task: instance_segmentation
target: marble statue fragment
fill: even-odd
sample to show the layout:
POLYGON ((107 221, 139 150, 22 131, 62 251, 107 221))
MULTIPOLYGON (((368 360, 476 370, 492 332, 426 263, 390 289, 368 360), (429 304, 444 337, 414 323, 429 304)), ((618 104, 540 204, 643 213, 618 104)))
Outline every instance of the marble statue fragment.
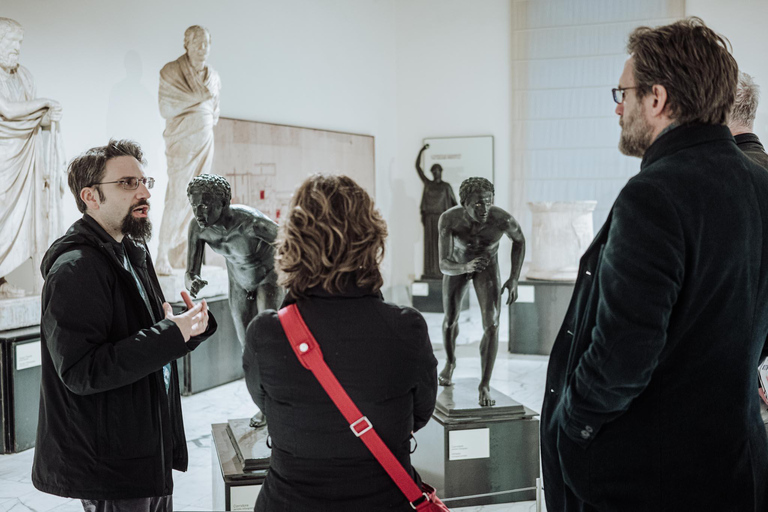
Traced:
MULTIPOLYGON (((277 276, 274 266, 274 243, 278 229, 277 224, 256 209, 243 205, 231 205, 231 186, 223 176, 204 174, 190 181, 187 192, 194 216, 188 227, 188 251, 185 284, 193 298, 207 283, 200 274, 205 245, 225 257, 229 282, 229 303, 238 340, 244 346, 247 326, 259 312, 268 309, 278 310, 284 296, 283 290, 277 283, 277 276)), ((264 425, 265 420, 260 411, 251 421, 252 426, 264 425)))
POLYGON ((218 73, 206 63, 210 48, 211 39, 207 29, 196 25, 186 29, 184 40, 185 54, 164 66, 160 73, 159 100, 160 113, 166 120, 166 128, 163 134, 166 145, 168 180, 162 220, 159 232, 159 243, 156 265, 157 274, 170 275, 173 268, 183 268, 186 245, 186 229, 192 219, 185 193, 186 186, 192 178, 211 171, 214 153, 214 140, 213 127, 219 122, 219 98, 221 85, 218 73))
POLYGON ((493 204, 494 196, 494 185, 485 178, 472 177, 463 181, 460 187, 460 204, 448 210, 440 216, 438 225, 440 265, 443 276, 442 290, 445 315, 443 325, 443 338, 446 354, 446 363, 438 377, 439 385, 452 386, 452 377, 456 364, 455 350, 461 301, 471 281, 477 295, 482 317, 483 335, 480 345, 481 365, 481 376, 478 401, 481 406, 494 406, 495 402, 490 393, 490 381, 498 349, 498 333, 502 294, 506 289, 509 293, 507 304, 513 303, 518 297, 518 283, 525 252, 525 239, 518 223, 509 213, 493 204), (508 280, 501 284, 498 257, 500 239, 505 235, 512 240, 511 259, 511 272, 508 280))
MULTIPOLYGON (((22 297, 25 291, 11 286, 5 279, 8 274, 30 259, 37 268, 47 248, 63 231, 61 210, 66 178, 65 163, 59 125, 62 114, 62 107, 55 99, 37 98, 33 77, 27 69, 19 64, 19 55, 24 32, 20 24, 8 18, 0 18, 0 299, 22 297)), ((41 282, 34 283, 36 293, 41 287, 41 282)))

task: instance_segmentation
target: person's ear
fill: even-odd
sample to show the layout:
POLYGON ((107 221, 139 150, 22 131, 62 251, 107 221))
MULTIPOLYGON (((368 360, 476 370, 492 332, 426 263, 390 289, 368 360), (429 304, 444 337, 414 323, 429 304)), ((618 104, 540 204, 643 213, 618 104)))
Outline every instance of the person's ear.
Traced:
POLYGON ((651 100, 650 110, 653 117, 658 117, 664 114, 667 104, 668 98, 666 89, 663 85, 655 84, 652 88, 650 96, 651 100))
POLYGON ((101 196, 99 192, 96 187, 90 186, 92 187, 84 187, 80 192, 80 198, 86 205, 88 210, 98 210, 101 203, 101 196))

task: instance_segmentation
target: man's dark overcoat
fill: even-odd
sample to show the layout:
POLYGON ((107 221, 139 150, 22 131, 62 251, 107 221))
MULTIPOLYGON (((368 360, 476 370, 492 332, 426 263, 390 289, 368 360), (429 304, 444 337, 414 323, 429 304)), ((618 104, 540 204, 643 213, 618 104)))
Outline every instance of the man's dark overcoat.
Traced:
POLYGON ((582 258, 580 271, 569 309, 551 353, 541 420, 541 449, 548 510, 653 511, 711 510, 748 512, 768 510, 768 444, 755 397, 758 359, 768 332, 768 174, 739 150, 725 125, 683 125, 660 136, 645 153, 640 171, 621 191, 606 222, 582 258))
POLYGON ((147 308, 132 274, 124 268, 115 252, 115 242, 93 218, 85 214, 47 252, 42 265, 45 282, 42 298, 41 342, 42 356, 40 409, 32 481, 36 489, 61 496, 97 500, 129 499, 170 495, 173 491, 172 469, 187 470, 188 458, 182 416, 176 360, 196 347, 216 330, 216 321, 210 313, 207 331, 185 343, 179 328, 162 311, 163 295, 145 245, 126 240, 122 244, 147 293, 152 312, 147 308), (166 393, 162 367, 171 361, 170 387, 166 393))

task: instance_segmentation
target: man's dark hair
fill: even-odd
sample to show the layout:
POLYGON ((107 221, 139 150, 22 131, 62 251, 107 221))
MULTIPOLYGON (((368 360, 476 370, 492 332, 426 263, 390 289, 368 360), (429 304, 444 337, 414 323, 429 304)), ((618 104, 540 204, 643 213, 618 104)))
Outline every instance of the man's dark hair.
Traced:
POLYGON ((759 87, 750 75, 743 72, 739 72, 738 84, 734 103, 730 115, 730 121, 751 129, 755 119, 759 101, 759 87))
POLYGON ((466 199, 475 192, 483 192, 487 191, 495 195, 495 190, 493 184, 487 179, 480 177, 472 177, 465 180, 461 183, 459 191, 460 201, 462 205, 464 204, 466 199))
POLYGON ((202 194, 209 193, 221 201, 224 206, 229 205, 231 200, 231 187, 225 177, 213 174, 203 174, 192 179, 189 184, 187 190, 187 197, 193 193, 198 192, 202 194))
POLYGON ((103 178, 107 162, 114 158, 122 156, 132 156, 143 165, 147 165, 143 153, 138 143, 130 140, 118 140, 110 139, 109 143, 105 146, 91 148, 71 161, 68 168, 68 185, 76 200, 78 210, 82 213, 86 212, 87 206, 79 195, 83 188, 94 186, 101 201, 102 194, 99 183, 103 178))
POLYGON ((636 93, 639 99, 650 93, 653 85, 665 86, 670 119, 679 124, 698 122, 708 124, 726 124, 734 99, 738 76, 738 65, 729 50, 730 43, 705 25, 700 18, 690 17, 665 26, 655 28, 639 27, 630 34, 627 49, 633 58, 636 93))

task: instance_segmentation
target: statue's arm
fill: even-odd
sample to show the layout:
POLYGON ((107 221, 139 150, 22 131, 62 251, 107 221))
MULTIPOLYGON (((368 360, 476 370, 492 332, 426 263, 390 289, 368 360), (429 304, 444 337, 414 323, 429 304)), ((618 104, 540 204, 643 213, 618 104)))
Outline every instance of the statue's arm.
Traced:
POLYGON ((438 221, 438 226, 439 238, 438 242, 439 262, 439 268, 443 274, 452 276, 464 274, 468 272, 467 263, 461 263, 456 261, 453 254, 454 244, 454 237, 453 228, 450 216, 443 212, 438 221))
POLYGON ((448 190, 450 201, 450 207, 452 207, 458 205, 458 203, 454 194, 453 190, 451 186, 446 181, 446 184, 448 184, 448 190))
POLYGON ((424 151, 429 148, 429 144, 425 144, 421 149, 418 154, 415 164, 416 169, 419 176, 421 180, 424 184, 428 183, 430 180, 426 176, 423 171, 421 164, 422 156, 424 151))
POLYGON ((196 297, 197 293, 208 283, 200 277, 205 245, 205 241, 200 238, 200 227, 194 219, 190 223, 188 231, 188 247, 187 264, 185 276, 185 287, 189 290, 192 297, 196 297))
POLYGON ((60 112, 61 108, 60 104, 54 100, 43 98, 39 98, 27 101, 12 102, 0 96, 0 116, 7 120, 17 120, 25 117, 37 112, 42 116, 48 112, 48 110, 60 112))
POLYGON ((517 289, 522 266, 525 254, 525 239, 521 228, 519 224, 513 216, 505 212, 508 217, 506 221, 505 230, 505 234, 512 240, 511 259, 511 266, 510 277, 504 285, 502 289, 507 289, 510 293, 506 304, 510 304, 517 299, 517 289))

